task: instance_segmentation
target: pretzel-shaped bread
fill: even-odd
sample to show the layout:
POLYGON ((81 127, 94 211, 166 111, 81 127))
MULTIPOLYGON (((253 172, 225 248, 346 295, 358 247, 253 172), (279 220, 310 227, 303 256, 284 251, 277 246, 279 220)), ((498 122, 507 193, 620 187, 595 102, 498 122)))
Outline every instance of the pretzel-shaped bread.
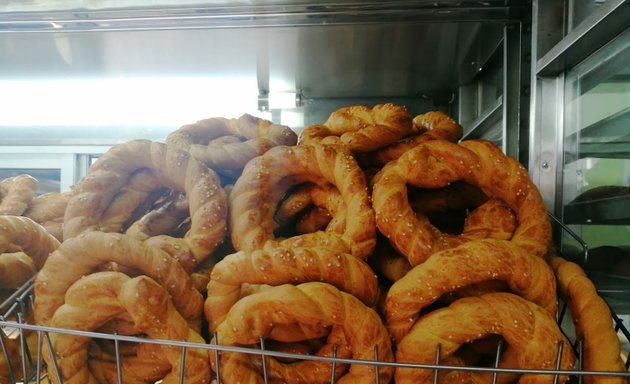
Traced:
POLYGON ((120 232, 129 225, 129 222, 133 222, 137 213, 141 213, 147 209, 163 194, 165 189, 150 169, 139 169, 131 174, 127 183, 120 188, 113 197, 111 201, 100 217, 98 225, 100 231, 107 232, 120 232))
POLYGON ((335 233, 342 233, 345 228, 346 217, 345 212, 345 205, 339 192, 333 185, 329 184, 319 185, 310 184, 302 187, 292 193, 285 199, 281 203, 275 215, 275 219, 281 226, 285 222, 289 222, 293 221, 295 216, 301 215, 295 224, 295 229, 298 234, 309 233, 324 230, 335 233))
POLYGON ((421 311, 447 293, 475 284, 491 280, 505 281, 512 292, 542 307, 551 316, 555 316, 557 309, 557 301, 555 293, 555 279, 552 271, 542 258, 531 256, 521 248, 502 240, 488 239, 468 242, 456 248, 447 249, 432 255, 425 262, 414 267, 403 277, 394 283, 388 292, 384 309, 388 329, 396 342, 400 342, 421 316, 421 311))
POLYGON ((412 121, 411 116, 405 107, 395 105, 390 103, 376 105, 372 108, 364 106, 355 106, 345 107, 333 112, 325 123, 321 125, 314 125, 306 128, 299 135, 299 144, 315 141, 320 141, 325 144, 340 143, 346 147, 352 152, 369 152, 390 144, 412 133, 412 121))
MULTIPOLYGON (((98 329, 101 325, 125 312, 129 314, 138 329, 149 337, 158 339, 181 340, 199 343, 205 342, 187 323, 175 309, 166 290, 153 280, 146 276, 132 278, 117 272, 99 272, 80 279, 69 288, 65 296, 65 302, 55 313, 50 323, 54 327, 90 331, 98 329)), ((53 333, 51 339, 56 361, 64 383, 94 383, 97 381, 88 369, 88 345, 90 340, 84 337, 53 333)), ((189 382, 202 383, 210 383, 210 369, 205 350, 187 349, 184 376, 189 382)), ((161 355, 171 364, 172 370, 163 379, 163 383, 178 383, 179 379, 181 353, 178 347, 160 346, 161 355)), ((51 367, 50 354, 46 352, 45 357, 51 367)), ((55 383, 55 375, 51 375, 55 383)))
POLYGON ((148 246, 138 240, 125 235, 92 231, 64 241, 58 249, 50 255, 46 263, 36 277, 34 289, 35 293, 35 320, 37 324, 48 325, 55 312, 64 302, 64 294, 71 285, 82 277, 89 274, 94 268, 105 262, 115 262, 123 266, 137 269, 162 284, 172 297, 175 306, 185 319, 191 322, 199 320, 203 306, 203 299, 200 293, 195 289, 189 276, 180 264, 165 252, 157 248, 148 246))
POLYGON ((366 182, 361 170, 351 156, 332 146, 313 143, 291 147, 282 146, 276 147, 249 162, 230 194, 230 220, 232 241, 236 249, 249 252, 262 248, 266 242, 275 240, 274 231, 277 226, 273 218, 276 207, 282 195, 274 189, 284 179, 289 178, 293 181, 320 184, 333 184, 339 191, 346 208, 346 216, 353 219, 346 222, 343 233, 337 234, 320 232, 299 236, 294 241, 305 246, 307 242, 312 241, 312 245, 320 246, 324 237, 329 239, 337 238, 349 248, 352 255, 364 259, 374 250, 376 229, 373 210, 370 205, 366 182))
POLYGON ((249 160, 264 153, 274 146, 285 145, 291 146, 297 144, 297 135, 287 126, 274 124, 269 121, 246 114, 236 119, 212 118, 201 120, 193 124, 186 125, 168 135, 166 139, 166 144, 172 144, 189 151, 192 156, 203 162, 209 167, 220 173, 226 173, 231 174, 240 173, 249 160))
POLYGON ((39 183, 36 179, 28 175, 19 175, 1 180, 0 181, 0 215, 12 215, 17 216, 22 215, 27 208, 34 196, 39 183))
POLYGON ((23 284, 41 268, 50 254, 59 247, 59 241, 50 234, 41 226, 28 218, 20 216, 0 216, 0 288, 17 288, 23 284))
POLYGON ((445 113, 438 111, 433 111, 414 117, 413 122, 413 128, 415 135, 404 139, 372 153, 359 157, 359 163, 363 166, 377 166, 381 167, 389 162, 397 159, 407 151, 425 142, 433 140, 445 140, 456 143, 463 137, 463 128, 453 119, 445 113))
POLYGON ((178 148, 155 142, 144 140, 135 140, 114 146, 92 166, 87 176, 80 181, 75 188, 76 193, 68 203, 64 220, 64 238, 69 239, 83 232, 100 229, 101 221, 119 189, 123 187, 137 170, 149 169, 160 182, 169 188, 187 193, 191 223, 191 228, 182 240, 166 236, 159 236, 146 240, 153 245, 165 249, 189 271, 202 261, 223 241, 226 230, 227 200, 216 173, 178 148))
MULTIPOLYGON (((579 266, 560 257, 555 256, 551 258, 550 263, 557 277, 560 296, 568 305, 575 326, 577 339, 582 339, 584 356, 582 357, 583 369, 590 371, 607 371, 626 372, 625 366, 621 358, 620 341, 615 331, 611 326, 611 314, 608 305, 598 294, 595 286, 579 266)), ((627 381, 623 377, 601 376, 587 376, 583 379, 586 384, 622 384, 627 381)))
POLYGON ((75 191, 71 190, 66 192, 50 192, 34 197, 29 204, 23 215, 33 220, 44 227, 51 234, 60 241, 63 241, 63 220, 67 204, 75 191))
POLYGON ((276 246, 267 245, 265 248, 248 253, 243 251, 227 256, 214 266, 208 286, 204 310, 212 333, 223 320, 229 311, 241 296, 241 287, 243 283, 273 285, 305 283, 311 281, 320 281, 329 283, 341 290, 352 294, 369 306, 375 305, 378 295, 378 287, 375 275, 366 263, 350 255, 322 247, 312 248, 298 248, 280 245, 276 246))
MULTIPOLYGON (((420 319, 398 345, 396 355, 396 362, 403 363, 434 364, 436 357, 436 348, 440 346, 440 359, 445 362, 465 343, 480 339, 488 335, 501 335, 509 346, 504 357, 498 367, 505 368, 534 369, 555 369, 559 345, 563 342, 563 351, 560 361, 560 369, 567 370, 573 368, 574 356, 570 343, 559 329, 554 318, 546 310, 518 296, 508 293, 490 293, 479 297, 468 297, 456 301, 449 306, 432 312, 420 319)), ((396 368, 395 379, 397 384, 418 383, 433 383, 434 370, 404 368, 396 368)), ((445 382, 492 382, 492 372, 452 372, 445 382)), ((522 383, 554 383, 554 375, 526 374, 518 381, 522 383)), ((567 382, 568 376, 559 376, 559 383, 567 382)))
MULTIPOLYGON (((218 342, 223 345, 251 345, 257 343, 260 337, 270 337, 273 333, 274 327, 294 324, 307 326, 312 325, 331 327, 331 332, 325 352, 321 350, 316 354, 330 356, 332 344, 330 338, 334 336, 336 344, 344 340, 351 353, 352 359, 374 359, 374 348, 378 345, 379 361, 392 361, 393 357, 390 340, 386 330, 377 314, 352 295, 341 292, 329 284, 314 282, 301 284, 297 286, 285 285, 274 287, 244 298, 234 305, 225 320, 217 329, 218 342)), ((331 366, 330 362, 303 361, 284 366, 269 356, 268 363, 271 376, 283 382, 330 382, 331 366)), ((262 376, 248 360, 261 358, 232 353, 225 352, 221 354, 221 380, 227 382, 262 382, 262 376)), ((335 382, 340 383, 374 383, 376 367, 364 365, 352 365, 347 373, 335 382)), ((390 381, 392 374, 392 368, 382 366, 380 370, 380 381, 386 383, 390 381)), ((286 339, 281 341, 298 341, 286 339)))
POLYGON ((399 252, 405 255, 412 265, 420 264, 432 254, 449 246, 443 234, 433 227, 428 220, 417 217, 407 201, 407 183, 419 188, 439 188, 460 180, 478 187, 489 197, 495 197, 506 203, 515 213, 518 223, 510 242, 522 247, 535 256, 544 257, 551 239, 551 228, 547 218, 547 213, 541 197, 535 185, 530 180, 526 171, 519 163, 503 154, 493 143, 483 140, 471 140, 456 144, 445 141, 434 140, 422 144, 407 152, 397 160, 388 164, 375 176, 372 197, 379 230, 389 239, 399 252))

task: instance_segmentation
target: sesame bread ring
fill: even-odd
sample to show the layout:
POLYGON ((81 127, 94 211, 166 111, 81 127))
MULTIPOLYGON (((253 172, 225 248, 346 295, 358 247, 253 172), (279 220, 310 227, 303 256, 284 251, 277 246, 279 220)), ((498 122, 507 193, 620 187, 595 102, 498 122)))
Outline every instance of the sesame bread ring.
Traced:
POLYGON ((400 342, 422 315, 422 310, 438 300, 444 295, 471 285, 493 280, 506 281, 511 292, 539 305, 553 317, 557 312, 556 286, 554 275, 544 259, 530 255, 520 247, 512 245, 509 241, 486 239, 487 240, 472 241, 455 248, 447 249, 434 254, 423 263, 414 267, 403 277, 394 283, 388 292, 385 304, 385 313, 388 328, 395 341, 400 342))
MULTIPOLYGON (((419 320, 397 346, 396 361, 402 363, 435 364, 437 346, 441 347, 441 361, 447 361, 462 345, 489 335, 501 335, 509 345, 507 350, 516 350, 509 354, 510 359, 503 359, 499 366, 503 368, 536 369, 555 369, 559 343, 563 342, 563 351, 560 361, 560 370, 572 370, 575 358, 570 343, 559 329, 554 317, 537 305, 510 293, 491 293, 478 297, 470 297, 457 300, 449 306, 430 313, 419 320), (505 360, 516 360, 508 365, 505 360)), ((419 383, 434 383, 434 370, 404 368, 397 368, 395 378, 396 384, 419 383)), ((492 381, 492 372, 452 371, 453 378, 444 382, 486 383, 492 381)), ((554 383, 554 375, 526 374, 518 382, 531 384, 554 383)), ((568 376, 560 376, 558 382, 563 383, 568 380, 568 376)))
POLYGON ((376 276, 366 263, 350 255, 323 247, 311 248, 298 248, 279 245, 274 247, 269 245, 262 249, 249 253, 241 251, 227 256, 214 266, 208 286, 204 310, 212 333, 223 320, 229 310, 240 298, 243 284, 265 284, 275 286, 288 283, 295 284, 313 281, 326 282, 345 292, 352 294, 369 306, 373 306, 378 298, 378 286, 376 276))
MULTIPOLYGON (((132 278, 117 272, 99 272, 80 279, 69 288, 65 296, 65 302, 56 312, 50 323, 52 327, 91 331, 98 329, 101 325, 125 312, 129 314, 138 330, 152 338, 203 343, 203 338, 193 330, 175 309, 166 290, 153 280, 146 276, 132 278)), ((88 350, 90 339, 84 337, 55 333, 51 333, 51 340, 58 367, 64 383, 97 383, 96 379, 88 369, 88 350)), ((187 349, 184 377, 187 382, 202 383, 210 383, 210 369, 206 350, 187 349)), ((163 379, 163 383, 178 383, 181 366, 181 347, 160 346, 159 360, 167 360, 172 368, 163 379)), ((50 367, 50 353, 44 353, 45 357, 50 367)), ((50 375, 53 382, 57 382, 55 375, 50 375)))
POLYGON ((27 208, 34 196, 39 183, 36 179, 28 175, 20 175, 0 180, 0 215, 10 215, 17 216, 22 215, 27 208))
MULTIPOLYGON (((598 294, 594 285, 578 265, 556 256, 551 258, 550 263, 557 277, 560 297, 567 303, 576 331, 577 338, 582 339, 584 355, 582 358, 584 371, 597 371, 626 372, 622 358, 619 338, 611 325, 611 314, 608 305, 598 294)), ((627 380, 621 377, 585 376, 583 380, 587 384, 625 384, 627 380)))
POLYGON ((274 124, 269 121, 246 114, 236 119, 229 119, 217 117, 201 120, 193 124, 185 125, 167 136, 166 143, 175 145, 190 152, 192 156, 203 162, 209 167, 220 173, 227 173, 231 175, 240 172, 249 160, 264 153, 272 147, 282 145, 296 145, 298 136, 287 126, 274 124))
POLYGON ((48 325, 54 313, 64 303, 64 294, 74 282, 91 273, 94 268, 106 262, 115 262, 123 266, 133 268, 154 279, 164 286, 171 296, 175 306, 182 316, 192 323, 199 320, 203 309, 203 297, 193 286, 191 279, 182 266, 165 252, 157 248, 148 246, 142 242, 126 235, 91 231, 65 241, 49 258, 35 279, 35 299, 34 306, 36 324, 48 325))
POLYGON ((326 144, 341 143, 352 152, 369 152, 393 143, 402 138, 412 133, 412 120, 411 116, 405 107, 395 105, 390 103, 376 105, 372 108, 364 106, 355 106, 345 107, 333 112, 325 123, 321 125, 315 125, 308 127, 301 132, 299 138, 300 144, 315 141, 321 141, 326 144))
MULTIPOLYGON (((294 286, 288 284, 267 289, 258 293, 245 297, 233 306, 225 320, 217 329, 218 342, 222 345, 249 345, 256 344, 260 337, 269 337, 275 327, 294 324, 307 326, 314 325, 330 327, 331 331, 328 342, 317 354, 331 356, 332 344, 345 345, 349 348, 353 359, 374 360, 374 347, 378 345, 379 361, 393 361, 393 356, 389 336, 378 315, 352 295, 340 291, 326 283, 313 282, 294 286), (335 336, 335 340, 330 340, 330 336, 335 336)), ((282 382, 307 382, 312 383, 331 382, 331 362, 302 361, 288 365, 283 364, 281 369, 275 369, 280 363, 268 357, 270 376, 277 377, 282 382)), ((260 360, 258 356, 248 357, 248 355, 223 352, 220 357, 222 381, 233 382, 262 383, 262 375, 249 360, 253 359, 260 360)), ((335 383, 373 383, 375 378, 375 367, 357 364, 350 367, 348 372, 338 379, 335 383)), ((387 383, 391 380, 392 367, 380 367, 380 382, 387 383)), ((298 340, 278 340, 293 342, 298 340)))
POLYGON ((407 137, 400 141, 390 145, 366 156, 360 156, 359 163, 363 166, 381 166, 400 157, 405 152, 425 142, 433 140, 445 140, 456 143, 463 137, 463 128, 453 119, 445 113, 438 111, 433 111, 417 116, 413 119, 413 129, 416 135, 407 137))
MULTIPOLYGON (((374 213, 370 203, 364 176, 353 157, 332 146, 313 143, 291 147, 281 146, 273 148, 263 155, 253 159, 246 166, 241 177, 235 184, 230 196, 230 221, 232 242, 236 249, 251 252, 262 247, 268 241, 274 241, 277 224, 274 220, 274 214, 282 195, 274 191, 279 182, 287 177, 292 177, 297 183, 310 182, 317 184, 333 184, 339 192, 345 205, 346 217, 352 217, 346 223, 343 233, 317 232, 305 235, 303 242, 300 236, 290 240, 305 246, 308 238, 322 241, 322 237, 335 238, 346 245, 352 255, 364 259, 371 253, 375 244, 376 231, 374 213)), ((320 245, 316 242, 311 244, 320 245)))
POLYGON ((40 195, 33 198, 23 215, 30 218, 41 225, 59 241, 63 241, 63 218, 67 204, 75 191, 71 190, 66 192, 52 192, 40 195))
POLYGON ((91 167, 89 173, 75 187, 76 193, 68 203, 64 218, 64 239, 72 238, 85 231, 101 230, 101 225, 107 224, 105 213, 114 201, 119 190, 125 186, 137 171, 149 169, 161 184, 168 188, 181 192, 185 192, 188 199, 191 227, 183 239, 162 236, 148 239, 151 244, 163 248, 182 263, 185 269, 189 271, 211 254, 214 249, 224 240, 226 229, 227 203, 226 195, 215 172, 178 148, 160 143, 143 140, 136 140, 114 146, 91 167))
POLYGON ((33 276, 38 269, 42 268, 50 254, 58 248, 60 243, 40 225, 28 218, 20 216, 0 216, 0 288, 17 288, 33 276))
POLYGON ((281 202, 274 217, 280 226, 284 226, 286 222, 294 223, 296 233, 301 234, 315 232, 321 230, 337 233, 343 233, 346 219, 344 202, 337 188, 330 184, 319 185, 311 184, 307 184, 292 193, 281 202))
POLYGON ((529 178, 526 170, 516 161, 504 155, 498 147, 489 141, 481 140, 471 140, 456 144, 447 141, 435 140, 420 145, 408 151, 397 160, 389 163, 374 177, 372 199, 379 230, 389 239, 398 251, 406 256, 412 265, 420 264, 432 254, 448 247, 443 234, 430 225, 429 220, 415 215, 407 200, 407 184, 420 188, 432 189, 439 188, 460 180, 478 187, 488 196, 502 200, 515 213, 518 224, 510 240, 514 244, 522 247, 531 254, 540 257, 545 255, 551 239, 551 227, 547 217, 547 212, 539 192, 529 178))

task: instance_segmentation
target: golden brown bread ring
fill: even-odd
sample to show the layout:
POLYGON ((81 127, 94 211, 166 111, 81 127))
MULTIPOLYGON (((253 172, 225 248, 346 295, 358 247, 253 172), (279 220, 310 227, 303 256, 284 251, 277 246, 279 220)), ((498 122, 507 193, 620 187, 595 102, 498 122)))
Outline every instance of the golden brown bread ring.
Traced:
MULTIPOLYGON (((136 384, 155 383, 167 375, 171 370, 171 365, 163 356, 157 344, 136 344, 132 355, 120 353, 124 357, 121 362, 121 369, 125 384, 136 384)), ((108 353, 103 350, 93 342, 89 344, 88 360, 89 370, 99 383, 118 383, 117 374, 116 357, 114 353, 108 353)))
POLYGON ((405 152, 422 143, 433 140, 445 140, 456 143, 463 137, 463 128, 453 119, 445 113, 438 111, 434 111, 416 116, 413 120, 413 129, 416 135, 401 140, 366 156, 360 156, 359 163, 363 166, 382 166, 389 162, 399 158, 405 152))
POLYGON ((23 252, 14 252, 10 253, 0 253, 0 288, 10 288, 15 289, 21 286, 36 274, 37 270, 31 257, 23 252))
POLYGON ((412 133, 412 121, 411 116, 405 107, 395 105, 390 103, 376 105, 372 108, 364 106, 355 106, 345 107, 333 112, 324 124, 310 126, 300 132, 299 139, 300 144, 315 141, 320 141, 325 144, 341 143, 352 152, 366 152, 373 151, 395 142, 403 137, 412 133))
MULTIPOLYGON (((598 294, 596 288, 582 269, 576 264, 556 256, 551 258, 550 263, 557 277, 559 293, 562 299, 567 303, 576 331, 577 338, 583 340, 583 369, 589 371, 607 371, 626 372, 621 356, 620 343, 619 338, 611 325, 611 315, 608 305, 598 294)), ((623 384, 627 381, 623 377, 600 376, 584 376, 584 383, 589 384, 623 384)))
POLYGON ((201 120, 193 124, 185 125, 167 136, 166 142, 187 150, 195 157, 217 172, 233 174, 235 172, 240 172, 249 160, 264 153, 272 147, 282 145, 296 145, 298 136, 287 126, 274 124, 269 121, 246 114, 236 119, 212 118, 201 120), (223 137, 243 138, 245 141, 229 139, 223 137), (219 142, 212 142, 219 139, 219 142))
POLYGON ((403 277, 392 285, 387 295, 385 309, 388 330, 396 342, 400 342, 422 315, 422 310, 436 301, 445 294, 473 284, 494 280, 505 281, 512 292, 539 305, 553 317, 557 313, 556 285, 553 273, 545 261, 541 258, 529 255, 525 250, 506 241, 487 239, 468 242, 456 248, 447 249, 432 255, 423 263, 414 267, 403 277))
MULTIPOLYGON (((470 297, 457 300, 449 306, 432 312, 420 319, 398 345, 396 355, 396 361, 402 363, 435 364, 437 345, 441 346, 441 359, 447 360, 464 344, 493 334, 502 336, 512 350, 516 350, 516 366, 506 366, 505 358, 500 366, 504 368, 537 369, 555 369, 559 342, 563 343, 560 369, 565 370, 573 369, 574 355, 570 343, 559 329, 554 317, 537 305, 510 293, 491 293, 478 297, 470 297)), ((433 383, 434 370, 396 368, 395 379, 398 384, 415 383, 433 383)), ((454 374, 462 382, 492 382, 492 372, 460 372, 454 374)), ((554 375, 538 375, 528 374, 521 377, 520 383, 554 383, 554 375)), ((565 383, 568 376, 560 376, 558 382, 565 383)), ((455 382, 455 380, 447 380, 444 382, 455 382)))
POLYGON ((156 200, 165 192, 162 184, 149 169, 140 169, 132 173, 127 183, 123 186, 116 193, 107 207, 103 212, 98 224, 101 231, 106 232, 121 232, 135 219, 134 213, 143 211, 150 208, 154 201, 156 200))
MULTIPOLYGON (((91 331, 97 329, 110 319, 124 312, 129 313, 137 328, 151 338, 203 343, 203 338, 193 330, 175 309, 166 290, 146 275, 132 278, 117 272, 99 272, 80 279, 69 288, 65 296, 65 302, 55 313, 51 321, 52 327, 91 331)), ((64 383, 95 383, 96 379, 88 369, 88 350, 90 339, 71 335, 52 333, 51 340, 57 363, 64 383)), ((206 350, 187 349, 184 379, 197 383, 208 383, 210 379, 210 371, 206 350)), ((179 379, 181 352, 179 347, 159 346, 160 353, 170 364, 172 368, 162 383, 177 383, 179 379)), ((47 363, 51 366, 50 353, 44 353, 47 363)), ((56 381, 55 375, 51 375, 54 383, 56 381)))
POLYGON ((30 219, 22 216, 0 216, 0 252, 23 251, 32 258, 37 268, 42 268, 50 253, 51 253, 59 247, 60 243, 41 226, 30 219))
POLYGON ((339 191, 331 184, 318 185, 308 184, 293 192, 281 202, 275 215, 275 219, 281 227, 287 222, 291 222, 298 218, 295 224, 295 231, 298 235, 323 230, 335 233, 344 233, 346 217, 345 212, 345 205, 339 191))
POLYGON ((10 215, 17 216, 22 215, 27 208, 34 196, 39 183, 36 179, 29 175, 19 175, 1 180, 0 181, 0 215, 10 215))
POLYGON ((125 235, 93 231, 65 241, 49 258, 35 279, 35 299, 34 306, 36 324, 48 325, 54 313, 63 303, 65 293, 72 284, 83 276, 87 275, 96 267, 105 262, 113 261, 123 266, 137 269, 162 284, 172 297, 175 306, 186 320, 194 322, 200 318, 203 306, 203 299, 200 293, 195 289, 189 276, 179 263, 162 250, 148 246, 140 241, 125 235))
POLYGON ((249 252, 262 248, 266 242, 275 240, 274 231, 277 226, 273 217, 281 195, 273 191, 275 186, 288 176, 299 182, 312 182, 318 184, 332 184, 339 190, 346 208, 346 215, 354 219, 346 223, 343 234, 317 232, 306 235, 309 240, 322 234, 329 238, 335 237, 351 248, 351 254, 360 258, 365 258, 373 251, 376 230, 373 210, 371 206, 363 173, 351 156, 331 146, 316 144, 307 144, 293 147, 280 146, 273 148, 263 155, 253 159, 246 166, 241 177, 236 183, 230 195, 230 221, 232 242, 236 249, 249 252))
POLYGON ((404 255, 399 254, 389 243, 386 239, 379 235, 375 249, 373 253, 368 260, 369 265, 379 274, 392 282, 399 280, 401 278, 412 268, 407 259, 404 255))
POLYGON ((226 230, 227 200, 216 173, 178 148, 155 142, 144 140, 136 140, 114 146, 91 167, 89 173, 75 187, 76 193, 67 204, 64 220, 64 238, 69 239, 83 232, 100 229, 101 219, 117 193, 137 170, 150 169, 158 180, 168 188, 187 193, 191 223, 191 228, 182 240, 166 236, 155 237, 148 240, 151 244, 171 251, 171 255, 179 260, 188 271, 194 269, 195 265, 202 261, 223 241, 226 230))
POLYGON ((189 215, 189 210, 188 203, 184 194, 179 193, 172 196, 167 197, 166 201, 159 206, 158 208, 147 213, 126 229, 126 234, 141 240, 146 240, 151 237, 163 234, 167 234, 185 220, 189 215))
POLYGON ((547 212, 537 188, 530 180, 526 171, 518 162, 504 155, 498 147, 489 141, 481 140, 471 140, 457 144, 438 140, 427 142, 407 152, 397 160, 386 165, 374 178, 372 200, 376 215, 378 228, 392 243, 400 253, 405 254, 412 265, 420 264, 433 253, 443 249, 446 244, 428 221, 419 219, 413 211, 407 201, 407 183, 419 188, 440 188, 453 182, 460 180, 478 187, 487 195, 502 200, 515 212, 518 225, 511 239, 513 243, 524 248, 534 256, 544 257, 551 239, 551 228, 547 218, 547 212))
MULTIPOLYGON (((288 284, 267 289, 257 294, 245 297, 233 306, 226 319, 217 329, 218 342, 222 345, 251 345, 257 343, 260 337, 268 338, 275 327, 294 324, 327 326, 332 328, 331 334, 345 342, 352 352, 352 359, 374 360, 374 347, 378 346, 380 361, 393 361, 393 355, 390 340, 386 330, 377 314, 352 295, 341 292, 329 284, 314 282, 294 286, 288 284)), ((269 357, 270 375, 278 375, 289 382, 330 382, 331 366, 330 362, 300 362, 289 365, 284 365, 282 370, 273 369, 280 363, 269 357)), ((256 356, 250 358, 245 355, 225 352, 221 354, 221 380, 227 382, 262 382, 261 373, 248 364, 247 360, 260 358, 256 356)), ((335 382, 340 383, 373 383, 375 378, 375 367, 365 365, 352 365, 347 373, 335 382)), ((380 381, 387 384, 393 375, 391 367, 380 367, 380 381)), ((319 354, 331 355, 332 344, 329 339, 327 351, 319 354)))
POLYGON ((33 198, 23 215, 30 218, 41 225, 59 241, 63 241, 63 218, 67 204, 74 192, 74 189, 66 192, 52 192, 40 195, 33 198))
POLYGON ((24 213, 24 216, 28 217, 40 224, 56 219, 63 218, 67 204, 74 192, 74 190, 60 193, 58 192, 53 192, 47 193, 34 197, 31 201, 28 207, 24 213))
POLYGON ((268 245, 264 248, 250 253, 241 251, 227 256, 214 266, 208 286, 204 310, 212 333, 223 320, 229 311, 241 296, 241 287, 243 283, 256 284, 265 284, 274 286, 290 283, 294 284, 321 280, 355 296, 369 306, 374 306, 378 297, 378 286, 376 277, 370 267, 364 262, 350 255, 322 247, 314 248, 299 248, 279 245, 275 246, 268 245))

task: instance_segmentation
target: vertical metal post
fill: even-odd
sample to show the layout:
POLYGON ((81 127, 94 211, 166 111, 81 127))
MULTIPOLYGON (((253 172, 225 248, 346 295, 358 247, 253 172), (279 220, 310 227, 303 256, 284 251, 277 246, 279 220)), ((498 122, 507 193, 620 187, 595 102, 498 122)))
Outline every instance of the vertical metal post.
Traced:
POLYGON ((186 346, 182 346, 180 361, 179 384, 184 384, 185 373, 186 361, 186 354, 187 348, 186 346))
POLYGON ((264 352, 265 350, 265 345, 264 338, 260 336, 260 341, 261 349, 263 352, 261 355, 262 361, 262 365, 264 384, 268 384, 268 376, 266 360, 267 357, 264 352))
MULTIPOLYGON (((221 384, 220 371, 220 354, 218 349, 215 349, 214 354, 215 352, 215 356, 216 376, 216 384, 221 384)), ((218 337, 218 333, 214 331, 214 335, 215 345, 219 346, 218 337)))
MULTIPOLYGON (((375 372, 376 378, 375 382, 376 384, 380 384, 380 367, 379 365, 375 365, 375 372)), ((374 345, 374 358, 377 363, 379 360, 379 356, 378 345, 379 344, 374 345)))
MULTIPOLYGON (((495 358, 494 367, 494 368, 498 368, 499 366, 501 353, 502 351, 502 347, 503 343, 500 339, 497 345, 497 350, 495 358)), ((493 372, 493 377, 492 384, 497 384, 498 374, 495 370, 495 372, 493 372)))
MULTIPOLYGON (((556 370, 560 370, 561 368, 562 357, 563 353, 564 344, 561 340, 558 344, 558 351, 556 359, 556 370)), ((559 375, 555 373, 553 384, 558 384, 559 380, 559 375)))
POLYGON ((503 148, 504 153, 515 160, 519 160, 519 140, 520 132, 521 78, 521 41, 522 25, 519 23, 509 23, 504 26, 503 51, 503 128, 502 136, 503 148))
POLYGON ((115 338, 114 340, 115 352, 117 375, 118 382, 119 384, 123 384, 122 369, 121 357, 120 353, 119 340, 115 338))
MULTIPOLYGON (((0 329, 0 346, 3 354, 7 363, 10 379, 12 382, 16 382, 13 366, 6 343, 5 338, 4 330, 0 329)), ((0 320, 5 320, 4 318, 0 316, 0 320)))
POLYGON ((56 359, 55 354, 50 337, 49 332, 44 332, 47 347, 51 358, 50 359, 53 363, 53 371, 55 375, 55 376, 60 384, 63 384, 63 380, 60 371, 57 360, 56 359))
MULTIPOLYGON (((438 344, 436 350, 436 355, 435 364, 438 365, 440 364, 441 352, 441 344, 438 344)), ((438 368, 435 368, 434 371, 434 384, 438 384, 438 375, 439 371, 438 368)))
POLYGON ((335 375, 336 367, 336 360, 335 360, 337 356, 337 345, 335 344, 333 344, 333 349, 332 356, 333 358, 331 370, 331 384, 335 384, 335 379, 336 373, 335 375))

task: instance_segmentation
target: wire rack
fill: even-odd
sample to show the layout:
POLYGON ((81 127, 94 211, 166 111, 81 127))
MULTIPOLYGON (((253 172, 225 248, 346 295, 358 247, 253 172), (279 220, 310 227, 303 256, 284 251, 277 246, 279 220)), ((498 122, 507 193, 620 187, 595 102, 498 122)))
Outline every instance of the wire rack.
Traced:
MULTIPOLYGON (((442 370, 456 370, 474 372, 490 372, 493 377, 493 383, 497 383, 497 376, 504 373, 552 375, 556 384, 561 376, 568 375, 573 382, 582 383, 585 376, 620 376, 630 382, 630 358, 626 358, 625 364, 626 372, 588 371, 582 369, 583 342, 570 336, 573 334, 566 304, 560 306, 558 322, 572 344, 567 346, 561 343, 557 346, 556 369, 514 369, 498 368, 504 346, 499 341, 493 359, 494 363, 489 367, 467 367, 441 364, 440 345, 436 351, 434 364, 418 364, 380 361, 378 347, 374 347, 374 360, 360 360, 336 357, 336 347, 330 357, 282 352, 266 349, 265 340, 261 338, 257 348, 252 348, 218 345, 214 336, 215 343, 208 344, 146 338, 55 328, 29 324, 26 320, 26 316, 32 308, 33 298, 33 278, 7 298, 0 306, 0 348, 8 365, 11 383, 50 383, 49 377, 57 378, 57 382, 62 383, 57 362, 53 359, 52 366, 45 367, 42 356, 43 345, 52 351, 50 333, 55 333, 86 337, 94 339, 109 340, 113 342, 117 373, 119 383, 124 383, 120 344, 124 342, 159 344, 181 348, 181 360, 179 383, 185 384, 184 369, 186 362, 186 350, 191 349, 200 349, 207 350, 211 358, 213 354, 217 371, 213 377, 217 384, 221 384, 220 369, 220 352, 236 352, 260 356, 263 377, 265 384, 271 382, 267 366, 267 357, 281 358, 295 360, 315 360, 331 363, 331 384, 335 383, 335 367, 339 364, 358 364, 375 366, 374 382, 380 384, 380 368, 384 367, 424 369, 434 370, 434 383, 438 383, 438 373, 442 370), (576 370, 563 370, 559 369, 560 359, 564 348, 573 348, 577 357, 576 370), (8 339, 19 343, 20 351, 19 365, 8 357, 8 339), (25 338, 28 332, 36 334, 36 350, 32 350, 25 338)), ((612 316, 611 323, 617 333, 630 341, 630 333, 619 316, 611 309, 612 316)), ((586 259, 588 250, 585 243, 552 215, 553 219, 584 246, 584 256, 586 259)))

